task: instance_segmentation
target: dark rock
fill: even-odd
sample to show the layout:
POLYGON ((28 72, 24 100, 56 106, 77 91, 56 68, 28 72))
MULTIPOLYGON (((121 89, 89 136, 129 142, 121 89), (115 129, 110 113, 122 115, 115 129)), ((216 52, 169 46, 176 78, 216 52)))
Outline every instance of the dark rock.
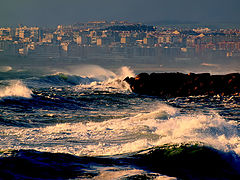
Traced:
POLYGON ((240 95, 240 73, 235 73, 223 75, 211 75, 208 73, 203 73, 199 74, 191 73, 187 74, 179 73, 151 73, 150 75, 147 73, 142 73, 133 78, 133 77, 129 78, 128 76, 125 80, 130 86, 133 92, 140 94, 151 95, 155 96, 168 97, 182 97, 187 96, 208 95, 210 96, 215 95, 240 95))

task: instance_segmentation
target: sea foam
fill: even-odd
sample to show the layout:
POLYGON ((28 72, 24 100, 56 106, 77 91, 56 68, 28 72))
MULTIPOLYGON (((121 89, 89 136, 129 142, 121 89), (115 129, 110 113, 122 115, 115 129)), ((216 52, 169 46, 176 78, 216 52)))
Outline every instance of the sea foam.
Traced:
MULTIPOLYGON (((97 79, 102 79, 99 81, 95 81, 89 84, 82 84, 78 86, 76 86, 76 90, 81 91, 85 89, 100 90, 100 91, 117 92, 122 92, 131 91, 129 84, 124 81, 123 81, 127 76, 130 77, 134 77, 135 75, 133 71, 128 67, 124 66, 119 69, 115 73, 109 70, 103 70, 103 68, 100 68, 102 72, 105 72, 103 74, 99 73, 97 77, 96 74, 94 77, 97 79), (100 78, 103 77, 105 78, 100 78)), ((92 77, 91 75, 88 77, 92 77)))
POLYGON ((31 98, 32 91, 24 85, 22 81, 18 80, 13 80, 9 81, 8 85, 3 87, 0 87, 0 97, 13 97, 11 96, 18 97, 31 98))
POLYGON ((162 103, 157 103, 148 107, 153 109, 148 112, 142 112, 132 116, 123 118, 107 120, 102 122, 69 123, 65 123, 39 128, 30 128, 24 129, 15 127, 2 129, 2 135, 7 134, 5 137, 0 149, 12 147, 16 149, 29 149, 33 148, 40 151, 59 152, 68 153, 78 155, 111 155, 134 152, 144 149, 167 144, 201 143, 219 150, 230 151, 240 154, 240 146, 239 133, 236 124, 227 121, 214 112, 207 114, 197 113, 181 114, 178 109, 162 103), (22 141, 25 145, 20 145, 22 141), (5 142, 7 145, 5 148, 5 142))

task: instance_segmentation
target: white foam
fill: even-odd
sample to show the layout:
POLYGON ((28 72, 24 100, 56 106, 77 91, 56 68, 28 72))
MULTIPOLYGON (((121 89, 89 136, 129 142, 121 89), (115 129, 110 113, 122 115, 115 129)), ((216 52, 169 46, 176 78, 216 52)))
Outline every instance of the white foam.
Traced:
POLYGON ((10 66, 0 66, 0 72, 7 72, 12 70, 12 67, 10 66))
POLYGON ((161 126, 157 129, 155 133, 163 135, 161 136, 163 137, 159 139, 156 145, 160 145, 168 143, 172 143, 195 142, 202 142, 208 145, 215 147, 215 148, 228 151, 233 150, 240 154, 238 147, 240 144, 239 133, 237 129, 237 125, 234 123, 225 121, 222 117, 217 114, 213 112, 209 115, 199 114, 200 113, 180 116, 175 117, 171 118, 167 121, 161 123, 161 126))
POLYGON ((108 70, 104 70, 108 72, 109 73, 106 73, 111 75, 106 78, 106 75, 104 81, 93 82, 89 84, 82 84, 78 86, 76 86, 76 90, 81 91, 85 90, 83 89, 89 89, 107 91, 111 92, 116 91, 116 92, 131 91, 129 84, 124 81, 123 81, 127 76, 132 77, 136 76, 135 75, 133 71, 128 67, 124 66, 117 70, 116 74, 108 70))
POLYGON ((77 155, 112 155, 132 152, 160 145, 168 144, 183 143, 200 142, 218 149, 228 151, 234 151, 240 155, 240 143, 239 134, 235 123, 226 121, 220 116, 214 112, 210 112, 210 114, 195 113, 189 114, 181 114, 176 108, 163 104, 158 103, 153 105, 152 111, 147 112, 145 111, 133 116, 119 119, 113 119, 101 122, 75 123, 71 123, 59 124, 42 128, 34 128, 0 127, 1 131, 0 136, 1 142, 0 149, 16 148, 23 149, 34 149, 42 151, 70 153, 77 155))
POLYGON ((22 81, 18 80, 11 80, 8 86, 0 88, 0 97, 13 97, 11 96, 18 97, 31 98, 32 91, 23 84, 22 81))

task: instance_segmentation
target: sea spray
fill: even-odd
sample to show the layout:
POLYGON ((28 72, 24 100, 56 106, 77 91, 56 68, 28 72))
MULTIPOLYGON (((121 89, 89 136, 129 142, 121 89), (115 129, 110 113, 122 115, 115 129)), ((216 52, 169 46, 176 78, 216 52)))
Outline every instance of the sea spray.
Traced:
MULTIPOLYGON (((134 77, 135 75, 133 71, 128 67, 124 66, 117 70, 116 74, 108 70, 102 71, 105 73, 99 76, 100 77, 105 77, 105 80, 101 81, 97 81, 90 83, 92 84, 82 85, 77 86, 76 90, 80 91, 88 89, 103 91, 114 92, 130 92, 131 90, 129 86, 129 84, 124 81, 123 81, 127 76, 130 77, 134 77), (108 76, 106 76, 105 72, 108 72, 108 76)), ((101 70, 103 69, 102 67, 101 70)))
POLYGON ((4 76, 0 82, 1 93, 6 92, 7 87, 14 89, 14 84, 18 84, 25 88, 33 90, 32 98, 20 98, 13 96, 5 97, 14 93, 9 93, 0 100, 0 179, 27 179, 42 178, 49 179, 100 178, 105 179, 114 177, 121 179, 162 179, 159 173, 183 179, 220 179, 226 177, 225 179, 240 179, 231 177, 235 169, 239 172, 239 162, 240 146, 238 122, 240 115, 240 97, 233 96, 229 97, 194 97, 165 99, 148 96, 140 96, 129 91, 122 80, 127 76, 134 77, 130 68, 124 67, 118 70, 111 71, 92 65, 91 73, 83 75, 84 68, 65 71, 61 73, 54 73, 34 74, 29 75, 19 78, 14 70, 0 73, 4 76), (21 79, 21 81, 10 81, 6 79, 21 79), (226 163, 230 165, 230 169, 226 170, 226 163), (93 72, 98 69, 98 73, 93 72), (66 154, 58 154, 62 152, 66 154))
POLYGON ((13 147, 16 149, 29 149, 33 148, 40 151, 57 152, 69 153, 77 155, 110 155, 134 152, 144 149, 167 144, 197 143, 199 142, 223 151, 233 151, 239 154, 240 141, 239 140, 237 125, 226 121, 214 112, 208 115, 200 113, 181 114, 178 109, 162 103, 155 103, 147 106, 150 110, 145 110, 133 116, 112 119, 101 122, 69 123, 63 123, 45 127, 24 129, 20 128, 6 128, 2 129, 2 134, 9 134, 4 139, 0 149, 4 149, 7 147, 13 147), (7 145, 5 148, 5 142, 7 145))
POLYGON ((109 70, 97 65, 93 65, 83 64, 85 65, 69 66, 68 66, 63 69, 56 69, 57 72, 60 72, 65 73, 71 75, 77 75, 83 77, 94 78, 99 80, 102 81, 106 80, 110 78, 114 78, 116 75, 115 73, 109 70))
POLYGON ((24 85, 22 81, 18 80, 11 80, 7 86, 4 86, 0 88, 0 97, 13 97, 11 96, 18 97, 31 98, 32 91, 24 85))
POLYGON ((124 66, 118 69, 114 72, 96 65, 83 65, 79 66, 73 66, 75 67, 69 66, 62 69, 55 69, 53 74, 47 75, 40 78, 36 78, 25 80, 30 86, 35 86, 39 84, 43 87, 56 86, 68 86, 77 85, 75 89, 79 91, 91 89, 94 90, 114 92, 123 92, 125 91, 130 92, 131 90, 128 83, 123 80, 127 77, 134 77, 135 75, 133 71, 128 67, 124 66))

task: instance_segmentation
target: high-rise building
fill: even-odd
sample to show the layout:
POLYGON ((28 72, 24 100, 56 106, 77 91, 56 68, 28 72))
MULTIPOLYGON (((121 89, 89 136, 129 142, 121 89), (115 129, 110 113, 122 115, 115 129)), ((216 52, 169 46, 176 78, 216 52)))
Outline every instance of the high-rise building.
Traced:
POLYGON ((33 41, 37 41, 39 40, 40 32, 40 28, 38 27, 30 27, 25 26, 17 28, 16 27, 15 36, 22 39, 26 38, 30 38, 33 41))

